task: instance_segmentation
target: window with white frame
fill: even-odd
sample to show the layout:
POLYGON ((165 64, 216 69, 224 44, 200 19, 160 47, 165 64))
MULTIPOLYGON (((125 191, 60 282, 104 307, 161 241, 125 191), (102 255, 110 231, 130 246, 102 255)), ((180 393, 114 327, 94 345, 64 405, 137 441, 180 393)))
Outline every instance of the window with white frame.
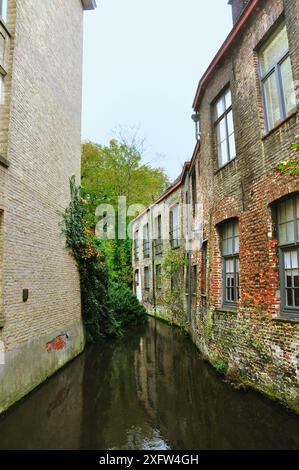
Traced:
POLYGON ((232 105, 231 90, 227 89, 220 97, 216 102, 214 106, 215 123, 217 144, 218 159, 219 167, 222 167, 232 160, 236 157, 235 139, 233 117, 232 105))
POLYGON ((139 259, 139 232, 137 229, 134 234, 134 255, 135 261, 138 261, 139 259))
POLYGON ((170 209, 169 216, 170 240, 171 247, 174 249, 179 247, 180 245, 180 231, 179 210, 179 204, 176 204, 170 209))
POLYGON ((239 224, 237 218, 224 223, 221 228, 221 246, 223 265, 223 301, 224 305, 235 306, 239 298, 239 224))
POLYGON ((8 0, 0 0, 0 16, 2 20, 6 22, 7 20, 7 14, 8 0))
POLYGON ((264 105, 266 126, 268 132, 276 126, 290 114, 296 110, 296 98, 289 48, 287 29, 285 23, 282 23, 275 32, 262 47, 259 52, 260 74, 261 79, 264 105))
POLYGON ((150 290, 150 276, 149 267, 144 267, 144 286, 145 290, 150 290))
POLYGON ((155 220, 155 254, 157 255, 161 255, 163 250, 162 233, 162 219, 161 214, 157 216, 155 220))
POLYGON ((143 252, 144 258, 148 258, 150 255, 150 249, 149 230, 149 225, 148 223, 143 226, 143 252))
POLYGON ((295 313, 299 314, 299 195, 295 195, 278 204, 278 237, 280 256, 280 272, 282 299, 282 306, 285 313, 295 313))

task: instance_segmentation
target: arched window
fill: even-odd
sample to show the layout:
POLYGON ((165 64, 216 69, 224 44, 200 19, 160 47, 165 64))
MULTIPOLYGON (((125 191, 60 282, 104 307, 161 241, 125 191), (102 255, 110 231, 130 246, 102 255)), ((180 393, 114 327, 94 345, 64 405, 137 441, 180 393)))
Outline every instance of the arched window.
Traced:
POLYGON ((223 269, 223 305, 228 306, 235 307, 239 299, 239 224, 237 219, 233 219, 226 222, 221 225, 221 249, 223 269))
POLYGON ((278 204, 277 208, 278 236, 278 243, 280 254, 280 271, 282 308, 285 313, 295 313, 299 314, 299 193, 278 204))

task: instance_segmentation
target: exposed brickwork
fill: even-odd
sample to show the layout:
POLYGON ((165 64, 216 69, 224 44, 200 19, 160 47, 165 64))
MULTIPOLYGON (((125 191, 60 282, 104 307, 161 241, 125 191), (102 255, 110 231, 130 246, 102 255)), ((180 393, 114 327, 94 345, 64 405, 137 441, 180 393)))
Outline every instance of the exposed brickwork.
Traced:
POLYGON ((293 322, 281 314, 279 263, 274 204, 281 198, 298 190, 294 180, 273 171, 278 163, 292 156, 291 144, 299 133, 299 117, 297 112, 266 135, 258 67, 257 48, 284 13, 287 27, 294 80, 299 83, 299 0, 289 1, 260 0, 235 40, 221 59, 201 90, 196 109, 200 115, 201 138, 190 165, 198 169, 197 199, 202 205, 202 238, 207 240, 208 254, 207 265, 208 283, 206 295, 202 295, 203 275, 202 254, 200 249, 192 247, 192 261, 198 265, 198 289, 197 306, 193 307, 189 331, 199 348, 212 362, 221 359, 243 380, 266 393, 279 399, 299 410, 299 321, 293 322), (223 308, 222 259, 220 249, 219 223, 234 217, 239 218, 240 240, 240 279, 241 291, 240 300, 235 310, 223 308), (229 83, 231 88, 237 157, 223 168, 218 168, 216 141, 212 110, 215 100, 229 83))
MULTIPOLYGON (((14 362, 24 347, 24 357, 30 358, 30 350, 35 351, 34 362, 23 364, 27 371, 17 385, 13 383, 13 377, 9 375, 9 368, 19 367, 12 363, 0 370, 0 411, 57 369, 82 349, 83 343, 79 278, 74 259, 65 247, 65 240, 60 231, 61 213, 69 203, 69 177, 74 174, 80 178, 81 132, 81 110, 83 11, 81 0, 9 0, 9 6, 3 67, 5 71, 5 102, 0 107, 0 153, 9 163, 9 168, 0 165, 0 208, 3 212, 3 229, 4 233, 3 260, 0 265, 3 273, 3 293, 4 307, 0 315, 5 325, 0 331, 0 339, 4 342, 7 355, 14 362), (69 336, 67 351, 58 351, 49 358, 45 355, 47 342, 66 332, 69 336), (23 303, 22 295, 23 289, 29 289, 29 300, 23 303)), ((4 26, 0 24, 0 35, 4 26)))

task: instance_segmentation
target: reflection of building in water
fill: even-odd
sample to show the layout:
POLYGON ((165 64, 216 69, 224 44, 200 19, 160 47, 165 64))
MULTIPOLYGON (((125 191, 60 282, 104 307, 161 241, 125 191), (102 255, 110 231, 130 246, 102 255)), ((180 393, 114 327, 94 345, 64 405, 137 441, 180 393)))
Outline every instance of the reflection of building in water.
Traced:
POLYGON ((299 323, 299 286, 298 281, 299 259, 299 193, 295 178, 287 177, 275 169, 281 162, 299 158, 291 145, 298 140, 299 56, 299 0, 229 0, 233 14, 234 26, 199 83, 193 104, 197 140, 190 162, 186 162, 181 174, 167 190, 132 222, 134 238, 132 257, 136 291, 149 311, 155 311, 172 321, 178 322, 186 328, 201 351, 212 363, 217 360, 256 388, 298 409, 299 397, 299 329, 295 325, 299 323), (184 255, 184 266, 177 264, 178 254, 184 255))
POLYGON ((85 363, 85 356, 81 355, 76 361, 53 377, 18 406, 0 421, 0 449, 67 449, 80 449, 83 402, 83 378, 85 363))
MULTIPOLYGON (((147 333, 140 341, 139 347, 135 354, 135 373, 139 400, 151 419, 158 427, 165 441, 169 442, 172 448, 184 448, 184 442, 191 442, 193 437, 197 434, 188 421, 188 410, 193 402, 193 375, 188 358, 180 353, 175 346, 177 339, 172 330, 158 323, 151 323, 147 333), (182 386, 184 391, 182 395, 182 386), (190 441, 188 436, 190 432, 190 441)), ((196 442, 193 447, 196 448, 196 442)))

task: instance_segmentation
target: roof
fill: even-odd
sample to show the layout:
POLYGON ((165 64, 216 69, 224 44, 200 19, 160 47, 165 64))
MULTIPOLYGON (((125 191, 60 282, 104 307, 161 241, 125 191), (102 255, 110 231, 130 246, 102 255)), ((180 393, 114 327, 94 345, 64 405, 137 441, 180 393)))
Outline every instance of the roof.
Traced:
POLYGON ((97 7, 96 0, 82 0, 83 9, 86 10, 93 10, 97 7))
POLYGON ((165 199, 177 189, 180 187, 183 182, 185 178, 186 173, 190 168, 190 164, 192 163, 188 161, 186 162, 185 162, 181 173, 177 179, 155 200, 152 204, 143 211, 136 217, 133 220, 134 223, 136 221, 149 211, 151 207, 161 202, 165 199))
POLYGON ((202 92, 208 81, 211 76, 222 58, 236 38, 246 22, 251 15, 257 5, 261 0, 251 0, 244 10, 240 17, 236 23, 211 63, 202 77, 199 83, 194 100, 193 104, 193 108, 196 110, 198 108, 199 102, 202 92))

